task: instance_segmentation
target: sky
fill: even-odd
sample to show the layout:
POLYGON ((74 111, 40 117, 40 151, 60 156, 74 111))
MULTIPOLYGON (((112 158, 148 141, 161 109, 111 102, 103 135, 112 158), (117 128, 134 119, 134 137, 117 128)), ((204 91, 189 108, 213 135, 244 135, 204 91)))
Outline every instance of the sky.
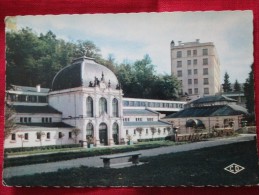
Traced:
POLYGON ((16 19, 18 29, 25 27, 30 27, 37 33, 45 33, 50 30, 60 38, 69 41, 75 42, 78 40, 89 40, 95 43, 101 49, 101 53, 104 58, 107 58, 109 54, 113 55, 117 63, 121 63, 125 60, 132 63, 136 60, 141 59, 146 53, 150 56, 158 74, 171 74, 170 43, 173 39, 178 45, 178 41, 187 42, 192 42, 199 38, 201 43, 208 42, 213 42, 216 47, 221 66, 221 81, 223 82, 225 72, 229 72, 230 82, 234 83, 236 79, 241 83, 245 82, 251 69, 250 66, 253 62, 253 15, 251 11, 223 11, 221 12, 189 12, 155 13, 110 14, 61 15, 31 16, 18 16, 16 19))

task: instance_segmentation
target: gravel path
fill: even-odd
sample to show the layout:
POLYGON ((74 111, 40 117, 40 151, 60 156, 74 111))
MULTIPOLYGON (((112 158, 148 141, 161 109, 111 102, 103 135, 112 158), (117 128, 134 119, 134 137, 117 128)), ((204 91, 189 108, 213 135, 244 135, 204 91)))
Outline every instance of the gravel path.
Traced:
MULTIPOLYGON (((83 166, 81 165, 92 167, 102 167, 103 163, 99 156, 94 157, 89 157, 70 160, 56 162, 46 163, 31 165, 26 165, 14 167, 9 167, 4 169, 3 174, 3 178, 9 178, 14 176, 31 175, 37 173, 51 172, 55 172, 59 169, 78 167, 83 166)), ((174 153, 179 152, 194 150, 207 147, 210 147, 240 142, 253 140, 255 135, 251 134, 244 134, 240 136, 228 138, 211 140, 209 141, 198 142, 181 145, 157 148, 137 151, 137 152, 141 153, 141 156, 156 156, 162 154, 174 153)))

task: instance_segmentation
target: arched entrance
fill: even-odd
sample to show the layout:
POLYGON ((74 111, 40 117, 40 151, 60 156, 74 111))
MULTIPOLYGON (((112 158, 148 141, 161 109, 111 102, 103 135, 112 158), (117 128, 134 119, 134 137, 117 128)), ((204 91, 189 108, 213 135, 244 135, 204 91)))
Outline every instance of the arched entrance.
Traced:
POLYGON ((119 143, 119 127, 117 123, 114 123, 112 128, 113 132, 113 139, 115 144, 118 145, 119 143))
POLYGON ((99 134, 100 144, 103 145, 108 145, 108 140, 107 125, 105 123, 101 123, 99 126, 99 134))

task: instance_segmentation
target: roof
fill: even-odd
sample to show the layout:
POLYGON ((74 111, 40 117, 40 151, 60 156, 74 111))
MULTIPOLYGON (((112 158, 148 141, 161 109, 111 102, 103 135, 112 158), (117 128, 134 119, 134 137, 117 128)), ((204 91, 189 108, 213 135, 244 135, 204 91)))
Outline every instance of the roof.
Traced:
POLYGON ((247 115, 248 113, 246 109, 240 106, 236 105, 216 105, 218 106, 213 106, 195 107, 191 107, 178 112, 167 116, 164 118, 175 118, 194 117, 203 117, 222 116, 240 115, 242 114, 247 115))
MULTIPOLYGON (((15 85, 11 85, 10 89, 7 90, 11 90, 16 91, 29 92, 37 92, 37 88, 35 87, 21 86, 15 85)), ((37 93, 48 93, 50 89, 48 88, 42 88, 41 86, 40 90, 41 91, 37 93)))
POLYGON ((54 78, 52 84, 52 91, 60 90, 78 87, 82 86, 87 87, 89 87, 91 81, 92 86, 95 82, 95 79, 98 79, 98 83, 103 78, 104 81, 107 87, 110 82, 110 87, 113 89, 117 89, 117 85, 119 84, 117 78, 113 72, 109 69, 106 67, 95 62, 93 58, 85 57, 75 59, 71 65, 65 67, 58 72, 54 78))
POLYGON ((132 116, 141 115, 150 115, 148 116, 152 115, 156 116, 160 113, 147 109, 123 109, 123 115, 125 116, 129 116, 134 115, 132 116))
POLYGON ((25 126, 36 127, 74 127, 72 126, 62 122, 57 122, 55 123, 18 123, 18 128, 19 126, 23 127, 25 126))
POLYGON ((11 108, 14 109, 16 113, 37 113, 54 114, 62 114, 62 113, 50 106, 28 106, 16 105, 12 105, 11 108))
POLYGON ((206 96, 195 100, 189 103, 192 104, 199 104, 208 103, 217 102, 224 101, 231 102, 235 102, 237 101, 233 99, 225 96, 223 95, 219 95, 221 96, 206 96))
POLYGON ((150 126, 148 127, 155 126, 166 126, 170 125, 171 127, 171 124, 167 122, 161 121, 137 121, 135 122, 123 122, 123 124, 126 128, 126 126, 133 127, 131 126, 135 127, 150 126))

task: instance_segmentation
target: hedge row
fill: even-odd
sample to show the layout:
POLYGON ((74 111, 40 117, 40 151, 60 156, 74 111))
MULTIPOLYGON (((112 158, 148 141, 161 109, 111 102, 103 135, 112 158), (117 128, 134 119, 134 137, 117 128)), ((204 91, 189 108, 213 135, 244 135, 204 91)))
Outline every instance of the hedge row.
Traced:
POLYGON ((144 142, 155 141, 161 141, 166 139, 163 137, 158 137, 160 138, 155 138, 143 139, 139 139, 136 141, 140 142, 144 142))
POLYGON ((74 148, 79 147, 82 145, 80 144, 69 144, 65 145, 51 145, 39 147, 25 147, 21 148, 23 147, 12 148, 8 148, 4 150, 6 154, 7 153, 12 153, 26 151, 44 150, 58 149, 65 148, 74 148))

